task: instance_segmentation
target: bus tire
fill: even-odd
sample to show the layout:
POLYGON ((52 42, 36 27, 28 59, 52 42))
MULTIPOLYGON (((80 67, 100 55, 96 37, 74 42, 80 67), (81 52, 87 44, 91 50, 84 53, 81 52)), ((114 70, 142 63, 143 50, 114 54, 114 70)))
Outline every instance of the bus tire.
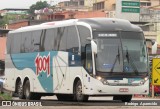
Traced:
POLYGON ((20 80, 17 84, 17 92, 19 99, 25 99, 24 90, 23 91, 23 86, 21 81, 20 80))
POLYGON ((56 96, 59 102, 60 101, 73 101, 73 96, 68 94, 56 94, 56 96))
POLYGON ((130 102, 132 98, 132 95, 115 95, 113 98, 113 100, 121 100, 123 102, 130 102))
POLYGON ((28 79, 25 83, 24 88, 24 94, 27 100, 40 100, 41 99, 41 95, 39 94, 30 92, 30 83, 28 79))
POLYGON ((121 99, 122 102, 130 102, 132 98, 132 95, 124 95, 121 99))
POLYGON ((82 91, 82 84, 80 80, 78 80, 74 88, 75 88, 74 91, 74 100, 82 102, 84 101, 88 101, 89 96, 88 95, 84 95, 82 91))

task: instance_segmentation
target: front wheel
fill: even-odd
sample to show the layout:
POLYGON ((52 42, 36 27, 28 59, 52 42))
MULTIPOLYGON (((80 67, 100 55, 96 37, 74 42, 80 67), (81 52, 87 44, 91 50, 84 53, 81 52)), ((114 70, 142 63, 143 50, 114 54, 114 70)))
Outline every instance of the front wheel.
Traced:
POLYGON ((73 101, 73 95, 65 94, 56 94, 58 101, 73 101))
POLYGON ((123 102, 130 102, 132 98, 132 95, 115 95, 113 98, 113 100, 121 100, 123 102))
POLYGON ((75 86, 74 95, 74 99, 77 101, 88 101, 89 96, 88 95, 84 95, 82 91, 82 84, 80 80, 79 80, 75 86))

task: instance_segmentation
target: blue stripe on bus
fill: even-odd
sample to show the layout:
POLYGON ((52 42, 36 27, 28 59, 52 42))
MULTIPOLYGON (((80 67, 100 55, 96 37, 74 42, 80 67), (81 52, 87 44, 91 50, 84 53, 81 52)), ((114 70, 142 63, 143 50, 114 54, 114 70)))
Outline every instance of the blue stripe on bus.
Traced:
POLYGON ((26 68, 32 69, 36 75, 36 71, 35 60, 38 54, 40 55, 38 56, 45 57, 43 56, 47 57, 48 55, 49 53, 50 55, 50 74, 47 78, 47 73, 43 71, 39 74, 38 79, 43 88, 46 92, 51 93, 53 92, 53 77, 50 75, 54 75, 52 74, 54 73, 52 68, 53 66, 53 60, 52 62, 53 57, 57 55, 58 52, 56 51, 53 51, 49 52, 39 52, 29 53, 13 54, 11 56, 13 63, 18 70, 24 70, 26 68))
POLYGON ((81 66, 81 56, 80 55, 69 52, 69 59, 68 57, 69 66, 76 67, 77 66, 81 66))

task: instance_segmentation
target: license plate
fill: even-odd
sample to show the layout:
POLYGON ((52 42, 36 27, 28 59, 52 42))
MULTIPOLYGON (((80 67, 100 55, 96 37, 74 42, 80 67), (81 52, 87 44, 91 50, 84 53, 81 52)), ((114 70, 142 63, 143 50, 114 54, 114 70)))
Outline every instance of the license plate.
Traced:
POLYGON ((127 88, 121 88, 120 87, 119 92, 128 92, 130 90, 127 88))

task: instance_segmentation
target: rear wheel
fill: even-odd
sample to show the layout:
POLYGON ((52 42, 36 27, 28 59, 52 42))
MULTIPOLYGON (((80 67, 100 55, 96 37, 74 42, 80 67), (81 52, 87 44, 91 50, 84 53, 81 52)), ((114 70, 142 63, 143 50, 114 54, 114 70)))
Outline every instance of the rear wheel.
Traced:
POLYGON ((41 96, 39 94, 30 92, 30 83, 28 79, 25 83, 24 90, 24 94, 26 98, 26 99, 31 100, 40 100, 41 96))
POLYGON ((74 100, 79 101, 88 101, 89 96, 88 95, 84 95, 82 89, 82 84, 80 80, 79 79, 76 85, 75 84, 74 96, 74 100))
POLYGON ((20 99, 24 99, 25 98, 23 88, 22 82, 20 80, 17 85, 17 92, 18 96, 20 99))

